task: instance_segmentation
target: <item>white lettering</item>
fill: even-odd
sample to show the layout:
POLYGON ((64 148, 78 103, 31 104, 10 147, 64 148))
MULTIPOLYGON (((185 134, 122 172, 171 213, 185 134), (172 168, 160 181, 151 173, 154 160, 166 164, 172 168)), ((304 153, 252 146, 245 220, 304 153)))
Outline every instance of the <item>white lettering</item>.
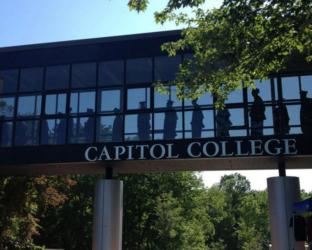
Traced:
POLYGON ((174 159, 179 158, 179 154, 173 156, 172 153, 173 155, 173 145, 175 144, 166 144, 167 146, 168 151, 168 155, 167 158, 170 159, 174 159))
POLYGON ((236 145, 237 151, 236 155, 239 156, 245 156, 249 155, 249 152, 243 153, 242 154, 242 150, 241 145, 243 141, 235 141, 236 145))
POLYGON ((263 155, 262 145, 262 141, 260 140, 250 140, 251 146, 251 155, 263 155))
POLYGON ((94 152, 97 153, 97 149, 98 151, 97 147, 90 147, 86 149, 85 154, 85 159, 88 161, 93 162, 98 160, 96 154, 95 157, 94 158, 90 158, 90 151, 92 150, 96 151, 94 152))
POLYGON ((221 152, 221 156, 225 157, 226 156, 233 156, 233 152, 229 153, 228 154, 226 150, 226 146, 228 142, 229 141, 220 141, 221 145, 221 149, 222 147, 221 152))
POLYGON ((103 160, 103 155, 104 157, 105 155, 105 159, 104 160, 112 160, 110 156, 106 147, 107 146, 104 146, 101 153, 99 157, 99 160, 103 160))
POLYGON ((214 157, 218 155, 219 151, 219 146, 216 142, 212 141, 210 141, 208 142, 203 145, 203 151, 204 155, 208 156, 209 157, 214 157), (210 154, 208 152, 207 147, 210 145, 208 144, 212 144, 214 147, 214 152, 210 154))
POLYGON ((187 152, 190 157, 195 158, 201 157, 201 152, 200 152, 196 155, 193 154, 192 149, 194 145, 196 145, 200 146, 200 143, 198 142, 193 142, 189 144, 187 148, 187 152))
POLYGON ((265 152, 269 154, 270 155, 279 155, 281 152, 281 147, 278 147, 280 144, 280 140, 276 139, 269 139, 271 140, 266 141, 264 145, 264 148, 265 152), (272 142, 276 142, 277 144, 278 145, 275 148, 274 146, 275 153, 274 151, 273 153, 270 149, 270 145, 272 142))
POLYGON ((164 157, 166 152, 165 146, 164 146, 160 144, 155 144, 151 146, 150 150, 150 154, 152 158, 156 159, 160 159, 164 157), (158 146, 160 150, 160 155, 157 157, 155 154, 155 150, 158 146))
POLYGON ((128 151, 128 155, 127 159, 129 160, 133 160, 133 148, 134 146, 133 145, 129 145, 128 147, 127 145, 128 151))
POLYGON ((288 155, 294 155, 298 153, 296 146, 296 140, 294 139, 283 139, 285 146, 285 154, 288 155))
POLYGON ((140 155, 139 159, 141 160, 146 159, 145 156, 145 148, 148 148, 148 145, 138 145, 137 144, 136 149, 139 148, 140 150, 140 155))
POLYGON ((115 160, 120 160, 120 155, 124 154, 126 152, 126 148, 123 146, 116 146, 114 147, 115 149, 115 160))

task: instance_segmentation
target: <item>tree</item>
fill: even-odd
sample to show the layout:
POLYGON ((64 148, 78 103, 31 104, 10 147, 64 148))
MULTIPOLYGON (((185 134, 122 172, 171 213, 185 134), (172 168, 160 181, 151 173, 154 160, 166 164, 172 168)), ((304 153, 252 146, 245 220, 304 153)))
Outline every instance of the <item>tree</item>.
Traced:
MULTIPOLYGON (((169 0, 165 10, 154 14, 157 22, 163 23, 169 20, 187 26, 182 32, 181 39, 163 45, 162 47, 171 57, 180 51, 192 51, 194 55, 193 60, 187 60, 181 65, 180 70, 175 80, 168 84, 175 84, 178 88, 177 95, 181 98, 195 98, 206 92, 211 92, 217 99, 216 107, 221 107, 230 92, 238 88, 253 86, 253 80, 267 78, 270 74, 279 72, 286 69, 294 59, 304 64, 311 64, 312 58, 312 0, 285 1, 281 0, 224 0, 221 7, 213 10, 207 10, 201 5, 205 0, 169 0), (182 11, 184 7, 192 7, 194 11, 193 15, 188 15, 182 11)), ((139 11, 145 10, 148 5, 148 0, 130 0, 128 4, 130 8, 139 11)))

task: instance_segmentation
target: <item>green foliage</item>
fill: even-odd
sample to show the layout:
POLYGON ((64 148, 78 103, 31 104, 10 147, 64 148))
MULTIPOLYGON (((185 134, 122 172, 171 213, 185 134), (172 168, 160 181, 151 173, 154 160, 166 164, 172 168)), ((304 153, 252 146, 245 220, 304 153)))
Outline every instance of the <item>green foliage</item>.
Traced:
POLYGON ((219 9, 207 10, 199 4, 205 1, 189 1, 171 0, 163 11, 154 14, 156 21, 162 23, 172 20, 178 24, 183 24, 187 27, 182 31, 182 38, 177 41, 171 42, 163 45, 163 49, 171 56, 181 51, 190 51, 194 53, 193 61, 186 60, 181 66, 175 81, 165 84, 174 84, 178 86, 178 97, 195 99, 205 92, 209 92, 217 98, 216 107, 222 107, 229 93, 242 87, 253 87, 253 79, 263 79, 286 68, 295 57, 302 61, 311 62, 312 58, 312 14, 311 10, 312 4, 311 0, 298 0, 294 1, 274 0, 225 0, 219 9), (193 15, 184 14, 182 7, 193 7, 193 15))

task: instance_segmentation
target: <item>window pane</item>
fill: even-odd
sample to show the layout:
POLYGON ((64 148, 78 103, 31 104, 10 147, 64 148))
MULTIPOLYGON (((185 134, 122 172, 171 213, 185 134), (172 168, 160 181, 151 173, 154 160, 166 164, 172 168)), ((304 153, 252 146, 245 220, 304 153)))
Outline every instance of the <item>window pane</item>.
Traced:
POLYGON ((63 89, 68 88, 69 84, 69 65, 61 65, 57 66, 51 66, 46 68, 46 81, 45 83, 46 89, 50 90, 55 89, 63 89))
POLYGON ((176 92, 176 88, 175 86, 172 86, 168 87, 168 94, 161 93, 155 90, 154 95, 154 107, 157 108, 165 108, 178 107, 182 105, 182 103, 177 97, 176 92))
POLYGON ((42 122, 41 129, 41 143, 44 144, 63 144, 65 143, 66 133, 66 119, 51 119, 47 120, 43 120, 42 122))
MULTIPOLYGON (((225 108, 216 111, 216 118, 215 116, 216 122, 216 135, 219 136, 230 136, 229 131, 232 127, 234 125, 232 120, 233 118, 234 117, 230 117, 234 114, 232 113, 236 113, 235 110, 225 108)), ((239 121, 243 118, 236 118, 236 123, 235 125, 239 124, 240 126, 241 121, 239 121)), ((241 115, 239 114, 238 114, 239 116, 241 115)))
POLYGON ((43 79, 43 68, 29 68, 27 69, 22 69, 21 72, 20 87, 20 91, 38 91, 42 89, 43 79))
POLYGON ((0 93, 11 93, 16 92, 17 88, 18 78, 18 70, 2 70, 4 71, 0 71, 0 93))
POLYGON ((170 81, 174 80, 177 73, 179 69, 179 65, 181 62, 181 58, 180 56, 170 57, 166 56, 162 56, 160 57, 156 57, 155 60, 155 80, 158 81, 170 81))
POLYGON ((150 140, 151 138, 151 115, 147 113, 141 113, 143 114, 128 115, 126 116, 125 121, 125 140, 137 140, 141 141, 150 140))
POLYGON ((46 100, 45 113, 49 115, 54 114, 65 114, 66 112, 66 94, 55 94, 51 95, 48 95, 46 96, 46 100))
POLYGON ((94 118, 90 117, 84 117, 82 118, 71 118, 69 121, 68 130, 69 142, 72 143, 89 143, 93 142, 94 128, 94 118))
POLYGON ((152 81, 152 62, 151 58, 141 58, 137 59, 131 59, 127 61, 127 83, 148 83, 152 81))
POLYGON ((183 137, 182 128, 182 112, 167 111, 169 112, 159 113, 155 113, 154 116, 154 138, 157 139, 178 139, 183 137))
POLYGON ((15 98, 13 97, 7 97, 5 98, 0 98, 0 120, 1 118, 2 117, 12 117, 14 116, 15 98))
POLYGON ((95 110, 95 92, 91 91, 93 92, 84 92, 72 93, 71 95, 71 99, 70 103, 71 113, 93 113, 95 110))
POLYGON ((185 131, 188 132, 192 132, 190 133, 186 133, 186 138, 201 138, 205 136, 204 130, 210 130, 214 129, 213 110, 208 110, 194 109, 196 110, 192 111, 185 112, 185 131))
POLYGON ((11 146, 12 144, 12 139, 13 123, 11 122, 2 122, 4 123, 0 123, 0 145, 6 147, 11 146))
POLYGON ((17 122, 16 123, 15 142, 16 145, 37 145, 38 143, 38 126, 39 122, 37 121, 19 121, 17 122))
POLYGON ((143 109, 150 108, 150 89, 148 88, 136 88, 134 89, 128 89, 128 95, 127 108, 130 109, 143 109))
POLYGON ((243 101, 243 93, 242 89, 237 89, 235 90, 229 94, 227 100, 226 99, 225 103, 242 103, 243 101))
POLYGON ((283 98, 288 99, 300 99, 299 82, 299 78, 297 77, 285 77, 283 78, 282 79, 282 88, 283 98))
MULTIPOLYGON (((213 98, 210 93, 206 93, 204 94, 197 99, 196 103, 199 105, 212 105, 213 103, 213 98)), ((193 106, 193 101, 189 99, 185 99, 184 104, 185 102, 185 106, 193 106)))
POLYGON ((41 96, 23 96, 18 98, 18 110, 17 112, 18 116, 36 116, 40 115, 41 111, 41 96))
POLYGON ((117 142, 122 140, 123 119, 121 115, 116 115, 118 116, 103 116, 99 118, 98 117, 97 137, 97 141, 99 142, 103 142, 112 141, 117 142))
POLYGON ((236 130, 238 129, 235 130, 231 129, 229 133, 229 136, 234 137, 246 136, 247 135, 247 131, 245 130, 240 129, 236 130))
POLYGON ((312 98, 312 76, 310 75, 308 76, 301 76, 301 82, 302 90, 309 92, 307 93, 307 97, 312 98))
POLYGON ((72 86, 73 88, 92 87, 96 85, 96 64, 94 63, 85 63, 83 64, 76 64, 72 66, 72 86))
POLYGON ((117 112, 120 111, 121 105, 121 98, 120 100, 121 95, 121 91, 119 89, 117 90, 102 90, 101 93, 100 100, 101 102, 100 107, 100 111, 102 112, 113 111, 117 112))
MULTIPOLYGON (((270 80, 265 80, 261 81, 259 80, 255 80, 255 85, 258 90, 259 88, 259 95, 262 99, 264 101, 270 101, 272 100, 271 93, 271 84, 270 80)), ((251 102, 255 99, 253 97, 252 94, 252 89, 250 88, 248 88, 248 101, 251 102)))
POLYGON ((109 61, 107 62, 103 62, 99 64, 99 84, 100 86, 111 85, 119 85, 123 84, 124 80, 124 62, 122 61, 109 61))
POLYGON ((289 125, 300 125, 300 109, 301 109, 300 105, 287 105, 287 108, 289 116, 289 125))

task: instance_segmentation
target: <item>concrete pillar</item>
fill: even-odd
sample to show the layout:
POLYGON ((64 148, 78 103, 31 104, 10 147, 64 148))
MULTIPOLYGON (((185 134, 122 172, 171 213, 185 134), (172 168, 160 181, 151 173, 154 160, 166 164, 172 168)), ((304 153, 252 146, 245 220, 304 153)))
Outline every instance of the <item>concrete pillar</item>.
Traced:
POLYGON ((272 177, 267 179, 268 188, 269 210, 270 227, 271 235, 272 250, 304 250, 304 242, 296 242, 294 238, 293 230, 290 226, 290 222, 292 215, 292 207, 294 202, 300 201, 300 192, 299 177, 289 177, 283 176, 281 177, 272 177))
POLYGON ((123 182, 119 180, 106 179, 108 180, 101 180, 97 181, 95 189, 95 194, 93 224, 93 229, 92 250, 122 250, 122 225, 123 203, 123 182))

